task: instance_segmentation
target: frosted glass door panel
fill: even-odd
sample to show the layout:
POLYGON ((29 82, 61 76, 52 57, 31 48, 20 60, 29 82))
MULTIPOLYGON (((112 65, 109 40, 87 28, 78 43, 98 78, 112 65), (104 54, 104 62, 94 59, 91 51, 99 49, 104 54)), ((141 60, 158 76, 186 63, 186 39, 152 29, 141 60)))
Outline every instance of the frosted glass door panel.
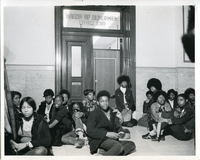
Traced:
POLYGON ((71 50, 72 48, 72 77, 81 77, 81 67, 82 69, 81 64, 81 46, 72 46, 71 50))

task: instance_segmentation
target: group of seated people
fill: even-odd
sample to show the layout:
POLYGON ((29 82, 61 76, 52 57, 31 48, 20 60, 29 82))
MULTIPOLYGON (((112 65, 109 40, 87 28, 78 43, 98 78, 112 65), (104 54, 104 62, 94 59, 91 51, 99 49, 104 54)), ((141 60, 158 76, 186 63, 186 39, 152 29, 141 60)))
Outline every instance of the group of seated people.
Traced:
POLYGON ((164 141, 166 135, 171 135, 179 140, 189 140, 195 137, 195 91, 192 87, 187 89, 182 93, 178 94, 174 89, 169 89, 167 93, 162 90, 162 84, 159 79, 153 78, 148 81, 147 86, 148 90, 146 93, 147 98, 143 104, 143 115, 138 121, 139 126, 147 127, 149 132, 141 137, 144 139, 150 139, 153 141, 164 141))
MULTIPOLYGON (((109 92, 105 90, 99 91, 96 97, 94 89, 88 89, 84 90, 83 94, 85 98, 82 102, 74 102, 70 101, 71 94, 68 90, 63 89, 54 97, 54 92, 50 89, 46 89, 43 94, 45 100, 37 107, 33 98, 29 97, 25 97, 20 101, 22 94, 16 91, 11 91, 16 126, 17 138, 14 139, 12 133, 6 132, 5 135, 5 155, 53 155, 52 146, 73 145, 77 148, 82 148, 88 140, 90 147, 90 153, 93 155, 127 155, 135 151, 136 147, 135 143, 130 140, 131 136, 130 131, 122 126, 128 127, 132 127, 137 124, 137 120, 133 119, 132 115, 135 110, 135 105, 131 89, 131 85, 129 77, 125 75, 120 75, 117 80, 119 87, 115 92, 115 96, 111 96, 109 92), (116 108, 109 107, 109 102, 110 98, 115 98, 116 108)), ((150 130, 148 134, 141 136, 145 139, 159 140, 163 139, 167 132, 178 139, 185 140, 191 139, 193 135, 192 121, 194 123, 194 91, 192 98, 191 91, 185 91, 188 93, 178 95, 176 102, 176 95, 169 97, 175 97, 168 100, 166 100, 166 93, 160 89, 162 89, 161 82, 157 79, 153 78, 148 81, 147 87, 151 90, 147 94, 148 100, 145 101, 143 110, 144 116, 138 120, 138 125, 143 124, 150 130), (158 82, 160 86, 158 87, 158 82)))
POLYGON ((113 108, 109 106, 109 101, 111 97, 110 93, 105 90, 100 91, 95 98, 95 91, 92 89, 87 89, 83 92, 85 99, 81 102, 74 102, 70 101, 71 95, 69 91, 65 89, 61 90, 54 98, 54 93, 52 89, 46 89, 43 94, 45 100, 37 107, 34 99, 30 97, 25 97, 20 101, 22 94, 16 91, 11 92, 13 103, 14 115, 16 126, 17 137, 16 140, 10 132, 5 133, 5 155, 14 155, 12 154, 23 155, 53 155, 52 146, 73 145, 77 148, 82 148, 88 139, 90 147, 90 152, 92 155, 99 154, 96 152, 100 151, 102 155, 127 155, 135 150, 135 145, 133 141, 122 140, 125 139, 130 139, 130 130, 122 128, 122 124, 129 127, 135 125, 136 121, 130 116, 135 109, 132 92, 128 86, 130 84, 130 80, 128 76, 123 75, 118 77, 119 89, 117 89, 114 97, 118 108, 113 108))

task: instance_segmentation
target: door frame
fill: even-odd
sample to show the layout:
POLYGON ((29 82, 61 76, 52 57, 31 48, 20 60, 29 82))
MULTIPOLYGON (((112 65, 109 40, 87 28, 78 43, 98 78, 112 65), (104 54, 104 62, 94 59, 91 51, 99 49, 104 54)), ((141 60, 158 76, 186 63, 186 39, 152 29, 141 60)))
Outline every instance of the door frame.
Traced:
POLYGON ((120 74, 124 74, 129 75, 130 79, 132 83, 132 87, 131 90, 132 90, 135 101, 136 101, 136 42, 136 26, 135 22, 136 22, 135 6, 79 6, 55 6, 55 93, 58 94, 61 89, 62 84, 61 73, 62 73, 61 68, 62 43, 62 36, 64 35, 68 35, 75 36, 73 35, 84 36, 94 36, 117 37, 123 37, 123 39, 120 44, 122 47, 120 55, 120 74), (121 29, 119 30, 106 30, 96 29, 98 30, 90 29, 64 28, 62 27, 63 21, 62 22, 63 18, 62 12, 64 8, 75 9, 89 10, 112 11, 120 11, 121 13, 121 29))

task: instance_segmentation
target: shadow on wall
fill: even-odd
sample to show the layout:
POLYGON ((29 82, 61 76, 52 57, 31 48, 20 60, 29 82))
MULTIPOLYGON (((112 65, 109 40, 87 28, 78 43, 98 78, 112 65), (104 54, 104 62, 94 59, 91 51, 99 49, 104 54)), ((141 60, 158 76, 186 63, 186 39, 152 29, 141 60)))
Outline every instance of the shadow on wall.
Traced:
POLYGON ((195 32, 194 34, 195 26, 194 28, 195 24, 195 10, 194 6, 189 6, 188 15, 188 20, 187 33, 183 35, 181 39, 182 41, 183 47, 188 56, 192 63, 193 62, 194 64, 195 60, 195 32))

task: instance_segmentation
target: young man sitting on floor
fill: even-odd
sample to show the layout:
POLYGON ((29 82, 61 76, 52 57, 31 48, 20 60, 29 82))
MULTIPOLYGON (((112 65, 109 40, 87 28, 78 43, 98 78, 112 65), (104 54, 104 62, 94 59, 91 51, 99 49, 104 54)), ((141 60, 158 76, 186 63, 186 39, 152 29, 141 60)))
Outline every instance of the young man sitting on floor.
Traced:
POLYGON ((98 105, 97 109, 92 112, 89 116, 87 123, 87 132, 89 139, 90 150, 91 154, 93 154, 97 153, 98 149, 104 149, 102 150, 106 151, 101 154, 106 156, 121 155, 127 155, 134 151, 136 147, 134 142, 130 141, 122 141, 118 139, 126 139, 128 134, 129 138, 130 138, 130 131, 126 129, 123 129, 121 125, 120 124, 118 117, 116 117, 116 112, 113 112, 113 111, 109 106, 110 95, 108 91, 103 90, 98 93, 97 96, 98 105))

